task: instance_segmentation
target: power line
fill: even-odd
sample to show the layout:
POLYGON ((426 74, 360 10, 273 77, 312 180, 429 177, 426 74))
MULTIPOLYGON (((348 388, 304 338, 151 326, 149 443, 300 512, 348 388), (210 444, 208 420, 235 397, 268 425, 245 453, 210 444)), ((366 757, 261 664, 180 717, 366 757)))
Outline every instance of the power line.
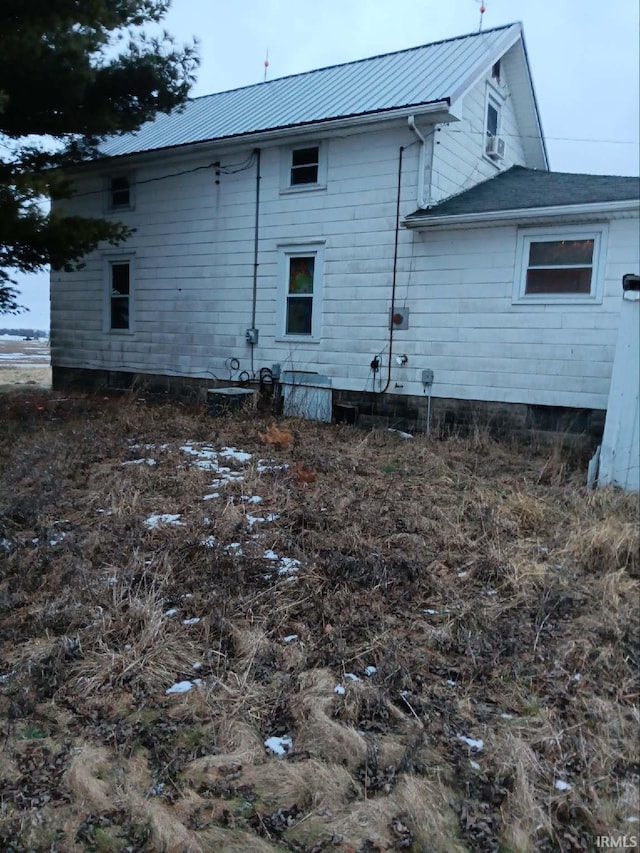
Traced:
MULTIPOLYGON (((531 134, 512 134, 499 132, 498 136, 505 138, 536 139, 544 138, 546 140, 574 142, 597 144, 613 144, 640 145, 640 140, 623 140, 568 137, 561 137, 551 136, 544 134, 539 135, 531 134)), ((485 136, 486 134, 482 131, 455 129, 446 127, 438 129, 441 131, 445 130, 450 133, 485 136)))

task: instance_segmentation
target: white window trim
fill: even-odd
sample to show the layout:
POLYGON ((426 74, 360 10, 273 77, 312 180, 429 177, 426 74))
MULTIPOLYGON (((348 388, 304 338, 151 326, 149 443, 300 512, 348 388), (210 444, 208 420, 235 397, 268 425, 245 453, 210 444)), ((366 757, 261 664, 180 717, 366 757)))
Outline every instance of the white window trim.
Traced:
POLYGON ((281 194, 290 194, 301 193, 326 189, 327 183, 327 142, 318 140, 312 140, 281 149, 281 171, 280 190, 281 194), (291 185, 291 179, 292 156, 294 151, 318 146, 318 180, 314 183, 291 185))
POLYGON ((515 273, 512 304, 574 304, 602 304, 607 246, 608 228, 606 224, 597 224, 592 226, 582 227, 545 227, 519 230, 517 239, 515 273), (555 241, 563 239, 580 240, 590 239, 594 240, 594 248, 592 266, 591 292, 587 294, 525 294, 530 243, 534 242, 555 241))
POLYGON ((289 243, 278 246, 279 261, 278 266, 278 293, 276 317, 277 326, 276 337, 276 342, 320 343, 322 328, 322 304, 324 269, 324 257, 325 241, 320 241, 301 243, 289 243), (312 330, 310 335, 286 334, 286 311, 288 291, 289 259, 293 257, 314 255, 314 272, 312 312, 312 330))
POLYGON ((115 215, 124 212, 134 211, 136 207, 136 182, 134 172, 125 170, 110 174, 105 177, 105 200, 104 209, 106 213, 111 213, 115 215), (112 192, 111 187, 113 179, 126 177, 129 181, 129 205, 113 206, 112 201, 112 192))
POLYGON ((125 254, 108 254, 104 256, 103 279, 104 279, 103 296, 103 330, 106 334, 119 336, 135 334, 135 258, 133 253, 125 254), (112 264, 129 263, 129 329, 111 329, 111 270, 112 264))

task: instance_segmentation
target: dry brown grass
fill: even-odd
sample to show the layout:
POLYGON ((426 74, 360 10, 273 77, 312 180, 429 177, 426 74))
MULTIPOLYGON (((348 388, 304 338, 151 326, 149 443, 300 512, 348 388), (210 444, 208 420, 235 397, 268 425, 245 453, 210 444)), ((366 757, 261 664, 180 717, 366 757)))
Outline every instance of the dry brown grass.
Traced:
POLYGON ((0 848, 10 850, 343 851, 434 850, 576 851, 593 849, 596 834, 633 832, 637 807, 639 538, 637 498, 606 489, 592 494, 583 487, 583 471, 561 447, 500 445, 484 430, 440 441, 287 420, 209 418, 203 411, 120 400, 34 393, 1 397, 0 546, 0 710, 4 723, 0 770, 0 848), (190 440, 212 455, 230 446, 253 454, 248 461, 218 455, 218 462, 244 478, 212 486, 220 476, 183 449, 190 440), (290 751, 278 757, 264 747, 267 737, 291 737, 290 751), (179 516, 180 525, 144 523, 162 512, 179 516), (186 693, 166 694, 173 682, 201 680, 186 693))

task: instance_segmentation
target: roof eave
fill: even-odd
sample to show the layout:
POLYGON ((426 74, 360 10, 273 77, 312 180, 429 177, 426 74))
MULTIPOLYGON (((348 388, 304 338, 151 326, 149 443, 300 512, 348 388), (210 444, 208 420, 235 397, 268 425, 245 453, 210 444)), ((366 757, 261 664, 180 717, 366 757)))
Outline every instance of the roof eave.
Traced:
POLYGON ((410 115, 430 117, 433 122, 454 121, 459 120, 450 114, 450 98, 445 98, 440 100, 416 105, 408 105, 400 107, 338 118, 326 119, 252 132, 181 143, 150 149, 107 155, 88 163, 102 162, 128 157, 139 157, 150 156, 172 150, 216 145, 221 146, 246 142, 257 144, 284 137, 301 136, 310 132, 319 133, 406 118, 410 115))
POLYGON ((617 201, 575 204, 481 212, 449 215, 435 215, 431 214, 422 216, 412 215, 403 220, 404 227, 415 230, 421 230, 433 228, 449 228, 470 225, 519 224, 542 220, 551 220, 568 216, 598 216, 640 210, 640 201, 635 199, 617 201))

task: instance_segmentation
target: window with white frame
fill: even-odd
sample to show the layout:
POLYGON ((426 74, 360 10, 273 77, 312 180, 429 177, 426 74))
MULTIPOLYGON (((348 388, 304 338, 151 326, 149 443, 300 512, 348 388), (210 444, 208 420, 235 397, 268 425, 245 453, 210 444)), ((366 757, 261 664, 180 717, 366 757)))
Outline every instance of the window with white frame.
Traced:
POLYGON ((131 175, 127 174, 122 174, 108 177, 107 196, 107 208, 110 210, 127 210, 133 208, 134 195, 133 194, 133 180, 131 175))
POLYGON ((323 272, 323 246, 318 243, 298 246, 280 247, 281 257, 281 274, 279 308, 279 331, 281 336, 288 338, 297 338, 301 340, 318 340, 320 336, 321 314, 321 296, 323 272))
POLYGON ((517 275, 514 292, 515 301, 540 302, 601 302, 604 265, 606 230, 603 225, 587 229, 552 228, 523 230, 519 233, 517 251, 517 275))
POLYGON ((107 315, 106 330, 111 331, 132 331, 132 279, 133 265, 131 259, 115 258, 107 261, 107 301, 106 310, 107 315))
POLYGON ((326 185, 326 145, 319 143, 311 145, 307 144, 292 148, 283 150, 281 191, 299 191, 312 189, 323 189, 326 185))

